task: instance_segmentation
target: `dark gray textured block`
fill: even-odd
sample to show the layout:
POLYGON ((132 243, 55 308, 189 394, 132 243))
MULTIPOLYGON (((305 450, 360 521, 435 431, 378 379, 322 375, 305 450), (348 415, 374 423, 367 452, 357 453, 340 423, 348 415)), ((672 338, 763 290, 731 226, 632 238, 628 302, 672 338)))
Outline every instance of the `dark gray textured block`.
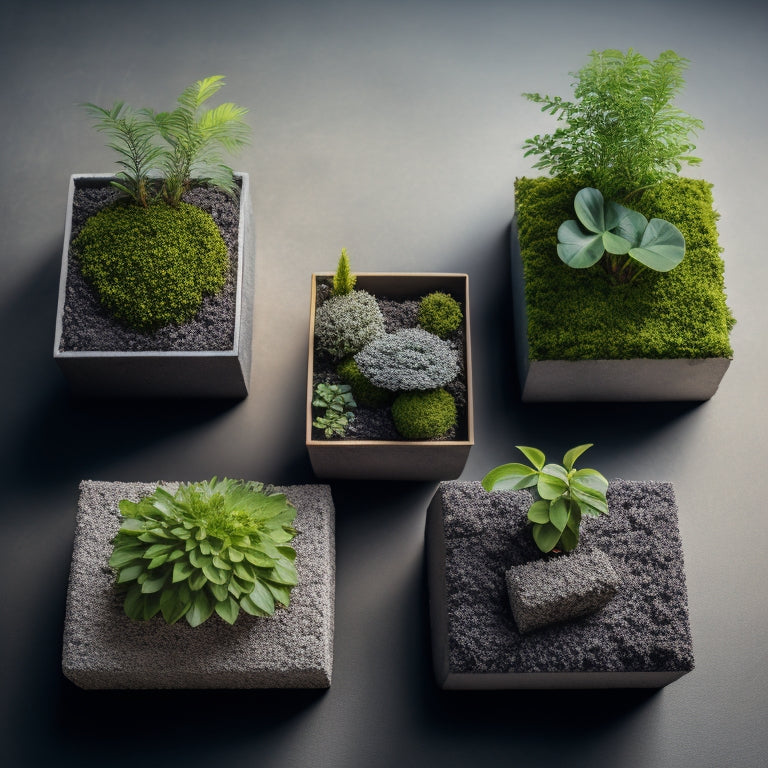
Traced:
POLYGON ((597 548, 607 553, 622 583, 615 597, 600 611, 573 621, 551 625, 525 636, 516 628, 508 603, 505 574, 510 567, 540 559, 541 554, 532 540, 526 514, 533 498, 528 491, 485 492, 479 482, 441 482, 429 508, 426 537, 434 665, 437 682, 443 688, 523 688, 662 687, 694 668, 688 612, 686 583, 673 486, 669 483, 612 481, 607 494, 610 515, 583 520, 580 547, 597 548))
MULTIPOLYGON (((64 675, 81 688, 322 688, 330 686, 333 657, 335 570, 334 506, 329 485, 300 485, 277 488, 298 508, 294 524, 301 533, 293 540, 299 583, 292 591, 289 609, 278 609, 272 617, 253 617, 242 613, 232 627, 215 615, 195 629, 183 621, 169 626, 158 616, 148 622, 134 622, 124 614, 121 598, 114 589, 114 573, 108 565, 112 540, 119 528, 118 501, 123 498, 136 500, 152 492, 158 484, 82 481, 65 619, 62 665, 64 675)), ((162 483, 175 490, 177 483, 162 483)))
POLYGON ((599 610, 616 594, 620 581, 607 555, 599 550, 585 550, 580 548, 567 555, 557 555, 510 568, 505 575, 512 614, 519 631, 526 633, 557 622, 575 619, 599 610))

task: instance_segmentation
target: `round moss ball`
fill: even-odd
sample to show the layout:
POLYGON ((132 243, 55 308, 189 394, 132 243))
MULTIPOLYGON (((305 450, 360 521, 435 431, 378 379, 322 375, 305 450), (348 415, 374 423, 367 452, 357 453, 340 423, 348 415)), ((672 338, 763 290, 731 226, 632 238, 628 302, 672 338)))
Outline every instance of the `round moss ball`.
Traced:
POLYGON ((85 278, 95 289, 102 304, 116 319, 137 330, 148 332, 171 323, 182 324, 191 320, 201 305, 204 296, 218 292, 224 285, 229 261, 226 245, 212 217, 196 207, 182 202, 175 208, 159 202, 146 207, 122 203, 103 210, 87 221, 74 243, 74 250, 85 278))
POLYGON ((392 414, 396 428, 401 435, 408 439, 428 439, 440 437, 446 433, 456 424, 457 412, 453 396, 441 388, 436 390, 424 391, 404 392, 397 397, 392 406, 392 414))
POLYGON ((459 303, 451 296, 442 292, 433 292, 422 299, 419 305, 418 314, 419 325, 424 329, 444 339, 458 329, 463 321, 463 314, 459 303))
POLYGON ((336 372, 344 382, 350 385, 353 396, 358 405, 374 408, 385 407, 389 405, 393 398, 393 393, 370 382, 360 371, 354 359, 350 357, 341 362, 337 367, 336 372))

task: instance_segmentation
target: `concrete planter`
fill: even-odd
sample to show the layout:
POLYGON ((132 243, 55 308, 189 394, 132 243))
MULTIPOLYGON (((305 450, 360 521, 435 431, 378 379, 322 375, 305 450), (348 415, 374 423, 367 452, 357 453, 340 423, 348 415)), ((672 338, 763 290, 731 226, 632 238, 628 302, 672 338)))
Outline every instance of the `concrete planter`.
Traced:
POLYGON ((662 687, 694 668, 684 568, 673 485, 666 483, 614 481, 610 485, 607 495, 610 515, 583 520, 579 550, 601 549, 610 559, 620 580, 617 593, 604 606, 592 614, 522 634, 515 623, 508 602, 505 572, 511 567, 542 559, 531 536, 526 517, 532 498, 528 491, 485 492, 479 482, 441 482, 427 513, 426 542, 434 670, 438 685, 447 689, 464 689, 662 687))
POLYGON ((415 298, 437 290, 449 293, 462 302, 464 309, 465 351, 464 369, 466 373, 467 403, 465 423, 459 425, 459 432, 467 439, 422 441, 408 440, 337 440, 313 439, 312 421, 313 414, 314 335, 317 279, 333 277, 332 273, 312 274, 309 334, 308 370, 306 405, 306 443, 314 474, 321 478, 432 480, 456 478, 461 474, 474 441, 468 275, 462 274, 434 273, 357 273, 357 287, 377 296, 386 296, 393 299, 415 298))
POLYGON ((569 360, 531 360, 529 356, 529 342, 523 267, 515 217, 511 227, 511 258, 516 360, 523 402, 577 401, 624 401, 628 402, 661 401, 703 401, 712 397, 731 362, 730 358, 619 359, 569 360))
POLYGON ((107 565, 112 549, 111 542, 120 527, 118 505, 121 498, 136 500, 151 493, 157 484, 84 481, 81 486, 64 630, 62 664, 63 674, 82 689, 222 688, 327 688, 331 682, 333 655, 335 569, 334 508, 328 485, 301 485, 279 488, 297 508, 295 526, 301 533, 291 542, 297 553, 298 586, 293 588, 289 607, 263 619, 241 614, 232 627, 215 615, 194 629, 184 620, 169 626, 158 616, 147 622, 134 622, 125 615, 120 598, 114 588, 114 573, 107 565))
POLYGON ((176 397, 239 398, 247 396, 250 377, 255 255, 248 173, 235 173, 241 184, 239 216, 237 282, 233 342, 231 348, 222 350, 177 351, 172 350, 128 351, 121 349, 102 351, 71 351, 61 348, 69 265, 73 203, 76 189, 106 185, 114 177, 109 174, 75 174, 70 179, 54 346, 54 357, 69 383, 72 393, 79 396, 102 397, 176 397))

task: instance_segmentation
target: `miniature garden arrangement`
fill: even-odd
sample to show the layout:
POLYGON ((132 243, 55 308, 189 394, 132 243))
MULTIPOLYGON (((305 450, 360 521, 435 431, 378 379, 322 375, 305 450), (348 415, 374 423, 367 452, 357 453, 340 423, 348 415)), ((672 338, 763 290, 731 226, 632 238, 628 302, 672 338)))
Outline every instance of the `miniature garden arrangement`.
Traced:
POLYGON ((662 687, 693 669, 693 661, 684 572, 673 487, 666 483, 607 481, 599 471, 574 465, 591 444, 583 444, 566 451, 561 464, 548 463, 540 449, 517 446, 532 464, 510 463, 491 470, 481 482, 442 482, 429 508, 426 535, 434 668, 438 683, 444 688, 478 688, 662 687), (537 500, 528 489, 536 488, 537 500))
MULTIPOLYGON (((421 470, 413 465, 414 447, 428 445, 460 446, 462 467, 471 442, 471 387, 470 383, 466 275, 352 275, 346 250, 342 250, 335 275, 313 280, 314 298, 310 332, 308 447, 316 474, 327 471, 315 461, 319 451, 330 456, 328 449, 357 447, 356 455, 345 458, 346 471, 356 471, 348 462, 368 461, 361 455, 375 443, 388 447, 408 445, 409 460, 401 450, 403 469, 416 480, 421 470), (423 290, 431 282, 436 289, 423 290)), ((456 459, 449 468, 433 465, 431 472, 455 472, 456 459)), ((382 472, 400 472, 391 465, 381 467, 382 472)))
POLYGON ((671 104, 682 88, 687 61, 668 50, 652 62, 631 49, 625 53, 615 50, 593 51, 588 64, 575 74, 574 100, 531 93, 524 95, 562 123, 552 134, 534 136, 525 142, 526 154, 539 157, 534 167, 549 171, 552 177, 518 178, 515 185, 516 219, 513 231, 513 260, 518 364, 525 400, 641 400, 706 399, 713 394, 733 355, 728 337, 734 321, 725 301, 723 272, 710 184, 678 175, 684 164, 698 164, 691 136, 702 128, 702 122, 671 104))
POLYGON ((211 351, 221 358, 211 366, 225 367, 224 356, 235 352, 231 385, 222 380, 221 371, 210 371, 207 378, 220 381, 221 395, 247 394, 246 368, 250 365, 250 342, 250 311, 252 284, 250 206, 247 174, 235 174, 223 161, 223 152, 238 152, 249 140, 244 108, 229 102, 207 109, 207 102, 225 85, 222 75, 199 80, 182 92, 174 109, 166 112, 132 108, 119 101, 108 109, 92 104, 82 105, 96 121, 95 128, 108 136, 120 169, 115 175, 74 175, 71 182, 54 355, 77 392, 110 395, 110 384, 129 396, 135 384, 139 394, 162 394, 162 379, 171 394, 204 395, 190 381, 198 377, 203 363, 192 358, 211 351), (161 357, 158 388, 140 392, 141 382, 152 375, 152 363, 140 362, 143 356, 161 357), (176 371, 165 352, 194 354, 180 360, 176 371), (115 364, 113 352, 124 356, 115 364))
POLYGON ((309 485, 278 488, 257 482, 215 478, 199 483, 149 483, 82 482, 64 631, 63 669, 66 676, 83 688, 194 688, 327 687, 331 680, 334 588, 334 511, 329 486, 309 485))

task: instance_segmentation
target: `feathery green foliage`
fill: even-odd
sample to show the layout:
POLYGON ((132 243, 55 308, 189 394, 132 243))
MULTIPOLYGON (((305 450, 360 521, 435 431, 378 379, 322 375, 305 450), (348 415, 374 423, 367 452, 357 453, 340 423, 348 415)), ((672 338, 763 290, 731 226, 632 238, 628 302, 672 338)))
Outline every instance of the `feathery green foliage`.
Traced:
POLYGON ((419 304, 418 313, 418 323, 423 329, 444 339, 459 328, 463 320, 463 315, 460 304, 451 296, 443 292, 436 291, 422 298, 419 304))
POLYGON ((392 405, 391 413, 397 430, 405 439, 433 439, 444 435, 457 423, 457 411, 455 401, 452 395, 442 388, 432 390, 404 392, 398 395, 392 405))
POLYGON ((212 217, 194 206, 182 202, 174 209, 157 201, 147 207, 119 204, 105 209, 88 219, 73 244, 73 249, 86 279, 94 288, 102 304, 118 320, 140 331, 149 331, 171 323, 181 324, 190 320, 198 310, 205 295, 214 294, 224 286, 228 264, 227 247, 212 217))
POLYGON ((108 134, 113 140, 107 145, 119 154, 118 165, 123 169, 117 173, 117 180, 110 183, 126 194, 137 204, 146 207, 150 198, 150 175, 164 150, 156 144, 156 129, 153 123, 144 112, 136 112, 122 102, 116 102, 110 111, 91 103, 81 104, 97 121, 95 126, 98 131, 108 134))
POLYGON ((580 183, 566 178, 519 178, 515 184, 516 214, 525 285, 525 299, 530 360, 732 357, 729 332, 735 322, 726 304, 723 275, 724 265, 720 254, 711 186, 705 181, 676 177, 641 192, 632 205, 648 219, 655 217, 674 221, 686 240, 686 256, 676 268, 666 273, 646 271, 633 283, 614 284, 604 270, 567 270, 555 253, 558 223, 569 217, 580 183))
POLYGON ((526 153, 541 156, 534 167, 548 170, 555 176, 578 178, 585 185, 597 187, 610 199, 617 199, 679 173, 684 163, 698 164, 701 160, 690 153, 696 148, 689 137, 703 128, 702 122, 672 105, 672 100, 684 87, 683 73, 689 62, 669 49, 652 62, 630 48, 626 53, 610 49, 601 52, 592 51, 588 65, 572 75, 576 78, 573 101, 536 93, 523 94, 527 99, 542 105, 542 109, 566 124, 551 134, 535 136, 525 141, 526 153))
POLYGON ((312 403, 313 407, 322 409, 324 413, 313 420, 313 426, 324 431, 326 438, 337 436, 342 437, 346 434, 346 430, 349 423, 354 420, 354 414, 350 409, 357 406, 351 391, 351 387, 346 384, 330 384, 321 382, 315 386, 315 396, 312 403))
POLYGON ((333 280, 332 296, 346 295, 352 292, 356 283, 356 276, 351 273, 349 260, 346 249, 342 248, 336 271, 333 280))
POLYGON ((219 75, 205 78, 196 82, 184 90, 177 100, 178 105, 172 112, 150 113, 160 134, 171 148, 162 155, 160 167, 163 175, 162 197, 169 204, 175 207, 193 180, 215 186, 234 196, 236 192, 236 186, 231 168, 225 165, 222 158, 222 150, 236 152, 248 143, 249 129, 243 119, 247 110, 229 101, 211 109, 202 110, 204 103, 218 92, 224 84, 224 77, 219 75))
POLYGON ((134 620, 148 620, 159 613, 169 625, 184 617, 192 627, 200 625, 215 612, 227 623, 234 624, 241 610, 256 616, 270 616, 278 605, 288 606, 291 590, 298 580, 295 564, 296 551, 288 545, 297 532, 292 526, 296 511, 283 494, 270 493, 261 483, 213 479, 206 482, 182 485, 174 495, 160 487, 137 503, 126 500, 120 501, 121 527, 114 540, 109 565, 117 571, 117 588, 125 593, 124 610, 134 620))
POLYGON ((593 469, 575 470, 575 460, 594 444, 578 445, 565 453, 562 465, 545 463, 545 455, 538 449, 525 446, 516 446, 531 462, 533 466, 516 463, 505 464, 491 470, 481 481, 486 491, 503 490, 518 490, 535 486, 539 497, 528 510, 528 519, 533 523, 532 534, 535 542, 541 551, 545 553, 555 550, 570 552, 578 545, 582 513, 597 516, 608 513, 606 497, 608 482, 602 474, 593 469))

